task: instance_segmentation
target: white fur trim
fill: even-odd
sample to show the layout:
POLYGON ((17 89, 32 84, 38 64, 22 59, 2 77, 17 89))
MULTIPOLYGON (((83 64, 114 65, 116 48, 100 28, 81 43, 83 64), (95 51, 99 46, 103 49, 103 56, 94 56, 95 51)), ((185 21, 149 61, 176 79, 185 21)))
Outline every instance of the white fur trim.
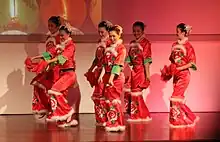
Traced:
POLYGON ((53 94, 57 96, 62 95, 62 93, 52 90, 48 90, 48 94, 53 94))
POLYGON ((107 49, 106 47, 105 53, 110 52, 115 56, 119 55, 118 54, 118 53, 115 49, 115 47, 108 47, 107 49))
POLYGON ((69 42, 70 41, 73 39, 70 37, 68 39, 63 42, 59 43, 61 44, 56 45, 56 49, 59 49, 64 50, 64 49, 69 42))
POLYGON ((105 130, 108 132, 112 132, 125 131, 125 126, 119 126, 121 125, 114 127, 105 127, 105 130))
POLYGON ((123 40, 119 39, 115 44, 111 44, 111 46, 107 48, 106 48, 105 52, 110 52, 115 56, 119 55, 118 54, 116 50, 115 49, 117 46, 123 43, 123 40))
POLYGON ((136 47, 136 46, 141 50, 143 51, 143 47, 138 43, 132 43, 128 46, 131 48, 132 47, 136 47))
POLYGON ((107 103, 110 103, 110 101, 108 100, 104 101, 107 103))
POLYGON ((115 99, 111 102, 114 104, 121 104, 121 100, 117 99, 115 99))
POLYGON ((131 96, 141 96, 143 93, 144 92, 131 92, 131 96))
POLYGON ((185 46, 182 45, 182 44, 178 44, 172 47, 172 51, 176 50, 180 50, 183 51, 185 57, 187 55, 187 51, 185 47, 185 46))
POLYGON ((68 42, 72 40, 72 38, 70 36, 68 39, 63 42, 60 43, 66 45, 68 42))
POLYGON ((74 114, 74 109, 71 109, 68 114, 61 116, 55 116, 51 117, 51 120, 58 121, 62 121, 66 120, 71 116, 74 114))
POLYGON ((174 60, 176 64, 180 59, 181 61, 181 57, 177 58, 174 60))
POLYGON ((137 119, 130 119, 130 118, 126 121, 131 122, 147 122, 152 120, 152 118, 150 117, 148 117, 144 119, 143 118, 137 119))
POLYGON ((121 131, 125 131, 125 128, 127 127, 123 126, 119 126, 119 130, 121 131))
POLYGON ((123 88, 123 91, 126 92, 131 92, 131 89, 129 88, 123 88))
POLYGON ((53 42, 54 45, 56 45, 56 39, 54 37, 50 37, 46 40, 45 44, 47 45, 49 42, 53 42))
POLYGON ((62 124, 58 125, 57 126, 61 128, 69 127, 73 126, 77 126, 78 125, 78 121, 74 119, 73 120, 67 123, 62 124))

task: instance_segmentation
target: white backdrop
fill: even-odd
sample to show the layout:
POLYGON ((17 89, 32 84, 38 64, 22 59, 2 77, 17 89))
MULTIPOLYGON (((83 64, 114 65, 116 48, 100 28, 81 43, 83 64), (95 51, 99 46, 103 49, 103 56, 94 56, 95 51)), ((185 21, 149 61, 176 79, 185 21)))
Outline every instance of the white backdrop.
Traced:
MULTIPOLYGON (((31 113, 31 108, 32 88, 29 84, 34 75, 33 73, 30 73, 25 70, 23 62, 27 55, 35 55, 43 51, 44 51, 44 44, 38 43, 0 43, 0 65, 1 69, 0 74, 0 114, 22 114, 31 113)), ((220 78, 219 69, 220 71, 220 66, 218 62, 220 61, 220 56, 218 56, 220 52, 220 42, 210 42, 192 42, 196 51, 198 70, 197 72, 191 72, 192 76, 190 85, 187 91, 187 102, 193 111, 198 111, 202 112, 211 111, 220 111, 220 106, 217 100, 219 100, 219 86, 217 82, 220 78)), ((151 67, 151 87, 145 91, 144 97, 151 112, 167 112, 169 107, 169 103, 168 99, 172 92, 172 81, 166 84, 160 81, 159 70, 165 64, 169 63, 168 58, 170 51, 171 42, 158 42, 152 42, 153 63, 151 67)), ((91 43, 78 43, 76 50, 76 56, 77 70, 76 70, 79 87, 71 91, 69 95, 69 100, 74 104, 79 100, 81 95, 80 107, 79 112, 84 113, 89 113, 93 112, 93 103, 90 98, 92 91, 84 76, 84 75, 92 61, 95 50, 95 44, 91 43)))

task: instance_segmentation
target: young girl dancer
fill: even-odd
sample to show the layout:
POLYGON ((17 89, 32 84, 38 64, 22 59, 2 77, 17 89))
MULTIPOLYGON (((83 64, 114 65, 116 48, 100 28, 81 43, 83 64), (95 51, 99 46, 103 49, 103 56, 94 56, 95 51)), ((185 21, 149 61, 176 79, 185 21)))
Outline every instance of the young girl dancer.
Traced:
POLYGON ((163 80, 166 81, 170 80, 173 76, 173 86, 174 90, 170 99, 170 117, 169 115, 170 126, 176 128, 181 127, 185 127, 194 126, 196 122, 198 119, 188 107, 185 103, 186 100, 184 94, 189 84, 190 80, 190 73, 189 69, 192 68, 190 69, 196 70, 196 58, 194 49, 188 39, 189 33, 190 35, 191 28, 190 26, 183 23, 180 23, 176 28, 178 39, 178 41, 173 44, 171 54, 169 59, 172 63, 168 66, 164 66, 164 67, 161 71, 161 75, 163 80))
POLYGON ((65 25, 60 28, 59 31, 61 43, 60 46, 58 46, 56 50, 58 55, 52 59, 48 60, 47 59, 47 64, 49 64, 56 63, 59 68, 59 77, 52 86, 50 90, 48 90, 48 94, 50 95, 51 106, 52 108, 52 112, 49 117, 52 120, 57 121, 58 128, 59 127, 65 127, 74 126, 78 124, 78 121, 73 118, 72 116, 74 112, 73 108, 69 106, 67 100, 66 100, 68 92, 68 89, 73 86, 76 82, 75 65, 75 45, 73 42, 71 36, 70 38, 71 32, 71 28, 69 25, 65 25))
MULTIPOLYGON (((49 71, 43 72, 39 74, 31 81, 31 86, 32 84, 34 88, 32 106, 32 110, 36 116, 40 116, 38 117, 40 118, 46 115, 51 109, 48 96, 47 95, 47 91, 52 85, 53 81, 53 73, 50 69, 49 71)), ((38 59, 49 60, 55 53, 55 51, 56 45, 60 43, 59 29, 61 24, 61 21, 59 16, 51 16, 48 21, 48 25, 49 33, 47 34, 48 36, 46 42, 46 52, 45 52, 41 55, 36 56, 31 58, 27 58, 26 62, 26 66, 28 66, 27 63, 29 63, 29 68, 31 63, 33 65, 36 59, 38 59)), ((39 67, 42 62, 38 62, 40 63, 35 63, 35 69, 39 67)), ((32 70, 33 72, 33 68, 32 66, 32 70)))
POLYGON ((135 40, 130 43, 130 48, 126 60, 131 68, 131 75, 128 81, 125 86, 129 87, 131 88, 125 88, 125 92, 124 96, 125 104, 126 111, 129 113, 130 117, 127 121, 147 121, 151 120, 150 114, 148 109, 144 101, 143 96, 143 90, 148 88, 150 81, 150 64, 152 63, 151 52, 151 45, 149 41, 147 39, 145 35, 144 30, 145 26, 143 22, 136 21, 133 25, 133 33, 135 37, 135 40))
POLYGON ((103 84, 99 84, 97 81, 100 75, 102 68, 102 60, 104 55, 105 49, 110 44, 109 35, 109 29, 111 28, 112 24, 108 21, 103 21, 99 23, 98 27, 98 31, 100 36, 100 41, 99 39, 95 55, 95 59, 94 59, 92 64, 88 71, 85 75, 87 79, 92 87, 95 86, 94 91, 92 95, 92 99, 94 103, 95 115, 96 121, 96 125, 103 126, 107 120, 106 113, 105 104, 105 100, 103 94, 103 84))
POLYGON ((116 25, 110 29, 109 35, 111 42, 110 46, 106 47, 105 54, 103 60, 103 68, 100 76, 98 82, 103 82, 104 84, 104 95, 106 99, 107 119, 106 125, 105 126, 105 130, 108 131, 123 131, 125 130, 123 109, 122 111, 120 96, 121 96, 125 79, 123 71, 124 63, 126 55, 126 49, 124 45, 122 43, 121 37, 122 33, 122 29, 120 26, 116 25))

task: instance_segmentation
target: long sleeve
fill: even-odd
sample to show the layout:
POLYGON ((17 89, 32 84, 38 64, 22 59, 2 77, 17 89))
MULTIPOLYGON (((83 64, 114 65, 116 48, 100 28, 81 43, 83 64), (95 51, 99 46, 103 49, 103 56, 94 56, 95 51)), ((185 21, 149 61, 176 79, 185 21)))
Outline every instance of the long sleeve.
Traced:
POLYGON ((126 56, 126 48, 123 46, 125 45, 121 46, 120 47, 118 50, 118 54, 114 62, 114 63, 111 73, 114 74, 119 75, 121 71, 121 67, 125 66, 124 65, 125 60, 126 56))
POLYGON ((62 65, 66 63, 65 62, 74 56, 75 52, 75 45, 74 44, 70 44, 69 46, 68 44, 66 48, 65 46, 65 48, 61 55, 58 55, 57 59, 58 57, 58 63, 62 65))
POLYGON ((151 50, 151 43, 147 41, 146 40, 144 44, 141 44, 143 48, 143 54, 144 60, 144 64, 148 63, 151 64, 152 62, 152 60, 151 53, 152 55, 151 50))
POLYGON ((196 57, 194 49, 190 44, 187 48, 187 62, 192 64, 192 67, 191 67, 193 70, 197 70, 196 61, 196 57))

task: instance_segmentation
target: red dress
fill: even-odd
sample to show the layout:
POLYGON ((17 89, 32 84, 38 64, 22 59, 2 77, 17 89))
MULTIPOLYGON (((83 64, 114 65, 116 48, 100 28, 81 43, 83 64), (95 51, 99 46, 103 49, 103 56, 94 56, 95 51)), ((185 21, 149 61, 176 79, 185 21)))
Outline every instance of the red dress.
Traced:
POLYGON ((120 98, 122 94, 124 82, 125 82, 125 79, 123 71, 124 63, 126 55, 126 49, 121 40, 115 44, 113 44, 106 48, 105 53, 105 55, 103 60, 103 64, 105 71, 104 78, 103 76, 104 90, 104 95, 106 99, 106 105, 105 107, 107 111, 107 119, 106 128, 105 126, 106 131, 123 131, 125 130, 123 110, 121 106, 121 100, 120 98), (115 77, 113 81, 113 86, 109 86, 108 84, 109 78, 111 74, 115 74, 115 77))
POLYGON ((182 70, 180 71, 175 68, 180 67, 181 67, 189 63, 193 64, 192 65, 191 68, 195 70, 197 69, 196 66, 196 58, 194 50, 192 46, 188 40, 182 42, 179 41, 174 43, 172 47, 172 51, 170 57, 171 65, 167 67, 166 65, 162 71, 161 70, 162 75, 162 79, 167 80, 165 79, 169 80, 171 78, 166 76, 172 76, 173 78, 173 86, 174 90, 171 97, 170 102, 170 117, 169 119, 171 128, 172 127, 185 127, 194 126, 196 122, 198 119, 185 103, 185 96, 184 94, 189 84, 190 80, 190 73, 189 69, 182 70))
POLYGON ((52 112, 48 117, 47 119, 53 120, 58 122, 58 126, 61 127, 76 125, 78 124, 78 122, 72 118, 72 116, 74 112, 73 108, 68 104, 67 99, 68 89, 73 86, 76 82, 75 65, 75 46, 71 38, 63 45, 63 47, 62 51, 58 54, 57 58, 58 58, 57 66, 58 66, 60 70, 59 78, 55 81, 50 90, 48 90, 48 94, 50 95, 51 106, 52 108, 52 112))
POLYGON ((105 50, 106 47, 110 45, 110 41, 108 40, 100 40, 98 44, 97 49, 95 54, 95 58, 93 62, 92 66, 89 70, 85 75, 87 79, 92 87, 94 86, 94 90, 91 99, 92 97, 92 99, 94 103, 95 116, 96 120, 96 125, 101 125, 102 127, 107 120, 106 114, 106 110, 104 106, 105 102, 105 99, 103 95, 103 84, 99 84, 97 81, 101 73, 102 67, 102 62, 105 50), (93 71, 94 67, 96 69, 93 71))
POLYGON ((125 107, 130 116, 131 117, 127 120, 130 121, 147 121, 151 120, 150 113, 144 101, 143 96, 143 90, 148 88, 150 82, 146 80, 145 69, 145 64, 147 63, 151 64, 152 63, 151 54, 151 45, 149 41, 143 36, 136 42, 138 43, 131 43, 129 51, 126 60, 131 68, 131 76, 127 83, 126 84, 127 89, 124 89, 125 92, 124 97, 125 103, 125 107))
MULTIPOLYGON (((53 70, 48 70, 48 71, 37 74, 37 76, 33 78, 32 82, 31 80, 31 85, 33 85, 34 89, 33 95, 32 106, 32 110, 35 114, 39 114, 46 113, 49 111, 51 111, 51 109, 48 96, 47 95, 47 91, 50 87, 51 88, 53 82, 54 74, 52 71, 53 70)), ((56 55, 56 45, 60 43, 60 39, 59 32, 58 32, 54 34, 49 34, 46 43, 46 53, 45 51, 42 55, 44 59, 44 60, 48 60, 52 58, 56 55)), ((38 65, 40 64, 39 62, 38 65)))

